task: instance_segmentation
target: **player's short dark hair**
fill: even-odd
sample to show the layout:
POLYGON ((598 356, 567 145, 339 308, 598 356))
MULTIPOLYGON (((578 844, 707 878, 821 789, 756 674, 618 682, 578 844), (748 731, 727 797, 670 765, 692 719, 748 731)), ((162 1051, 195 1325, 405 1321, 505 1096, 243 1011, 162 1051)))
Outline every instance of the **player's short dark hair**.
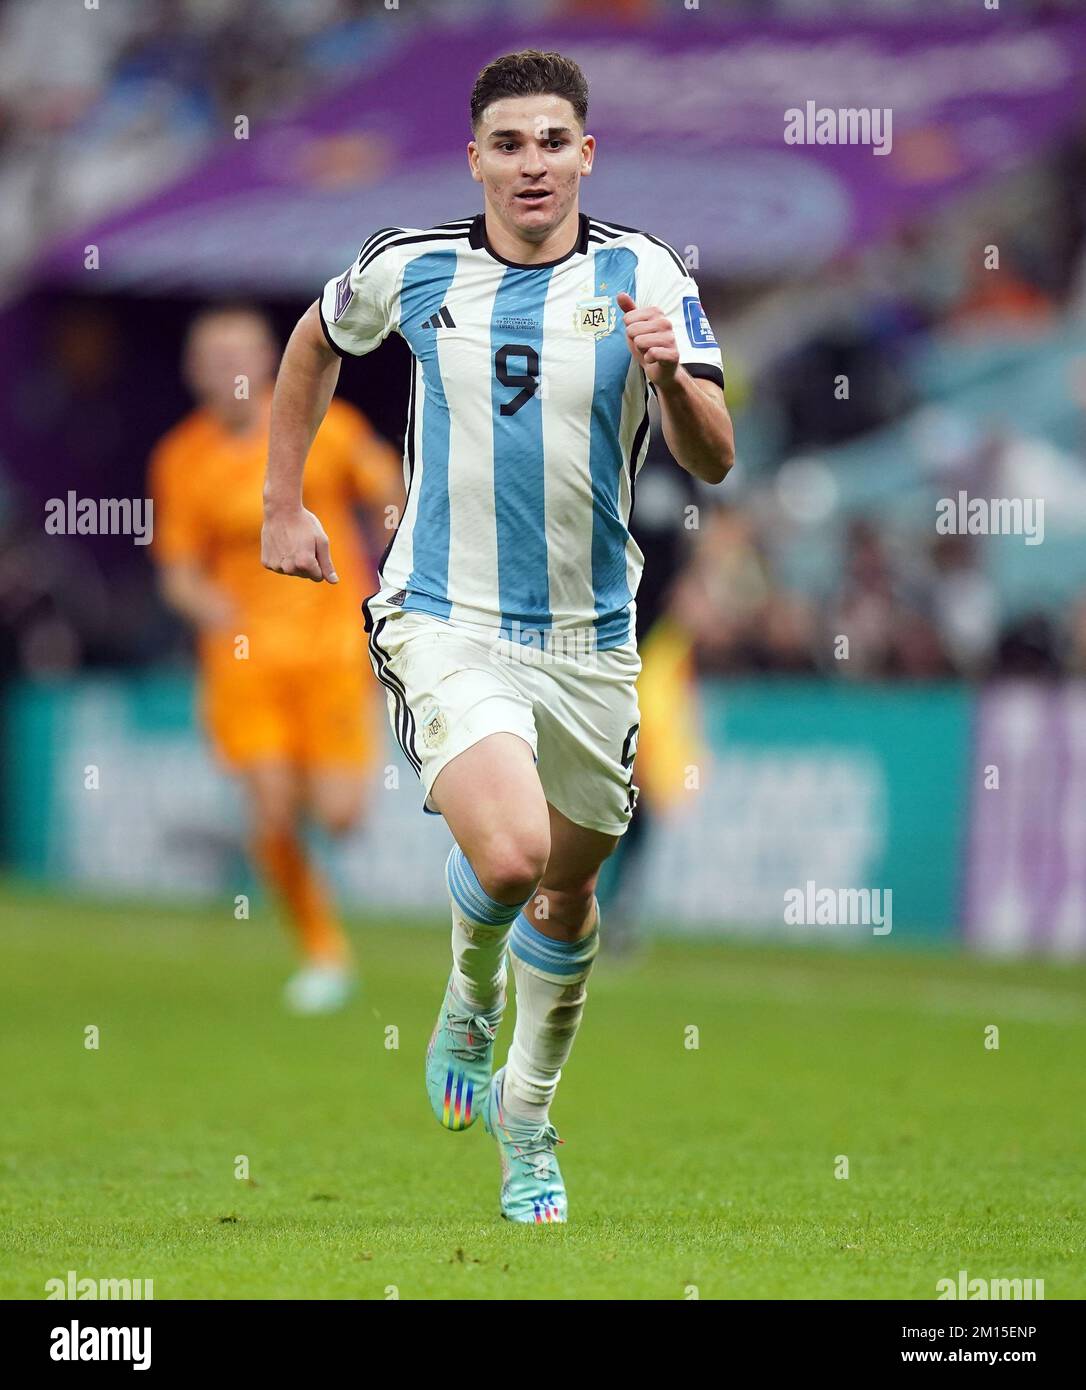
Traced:
POLYGON ((275 334, 270 315, 258 304, 243 299, 229 299, 207 304, 198 309, 190 319, 186 327, 185 340, 186 345, 191 344, 199 330, 208 323, 233 318, 250 318, 257 324, 274 340, 275 334))
POLYGON ((238 298, 220 300, 201 306, 190 318, 188 327, 190 331, 207 322, 222 319, 240 317, 248 317, 260 322, 267 329, 271 330, 271 319, 267 311, 259 305, 251 301, 238 298))
POLYGON ((472 89, 470 106, 472 129, 477 129, 484 110, 494 101, 507 97, 519 97, 535 95, 556 95, 569 101, 583 130, 587 119, 588 99, 588 82, 577 63, 555 51, 526 49, 496 58, 481 70, 472 89))

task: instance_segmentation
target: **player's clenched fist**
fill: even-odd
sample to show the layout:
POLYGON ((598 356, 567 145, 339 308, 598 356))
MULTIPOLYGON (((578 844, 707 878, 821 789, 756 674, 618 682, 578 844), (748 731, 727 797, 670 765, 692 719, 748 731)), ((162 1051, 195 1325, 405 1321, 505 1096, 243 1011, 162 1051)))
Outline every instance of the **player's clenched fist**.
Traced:
POLYGON ((261 535, 261 560, 264 567, 282 574, 308 578, 316 582, 324 580, 333 583, 339 582, 331 560, 328 538, 318 518, 304 507, 287 513, 266 513, 261 535))
POLYGON ((621 291, 615 298, 619 308, 623 311, 628 345, 635 359, 643 369, 648 380, 657 385, 666 384, 674 377, 679 365, 679 351, 670 320, 655 306, 638 308, 630 294, 621 291))

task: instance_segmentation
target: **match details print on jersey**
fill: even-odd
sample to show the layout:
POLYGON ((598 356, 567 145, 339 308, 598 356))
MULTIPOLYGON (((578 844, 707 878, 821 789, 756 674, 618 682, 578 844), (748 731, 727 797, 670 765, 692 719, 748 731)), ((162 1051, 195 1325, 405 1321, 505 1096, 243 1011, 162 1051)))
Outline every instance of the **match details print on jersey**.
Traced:
POLYGON ((675 250, 651 235, 579 215, 579 238, 570 253, 552 262, 523 267, 505 260, 490 247, 482 213, 429 228, 384 228, 368 238, 351 268, 327 283, 319 304, 328 343, 342 356, 362 356, 398 331, 414 356, 404 454, 405 513, 380 563, 379 591, 366 602, 367 625, 393 605, 491 629, 496 636, 537 644, 549 630, 589 629, 599 650, 624 644, 634 636, 634 601, 644 557, 628 529, 638 474, 649 444, 648 381, 628 348, 617 294, 628 292, 639 308, 656 304, 671 321, 685 370, 723 385, 722 356, 700 302, 698 287, 675 250))

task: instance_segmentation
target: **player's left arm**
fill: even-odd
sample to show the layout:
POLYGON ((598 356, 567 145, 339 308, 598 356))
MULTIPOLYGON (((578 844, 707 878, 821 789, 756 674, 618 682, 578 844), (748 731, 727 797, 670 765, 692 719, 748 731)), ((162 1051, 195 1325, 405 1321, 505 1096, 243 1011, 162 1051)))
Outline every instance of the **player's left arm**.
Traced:
POLYGON ((658 396, 664 439, 677 462, 694 476, 712 485, 723 481, 735 461, 734 430, 724 397, 722 357, 701 305, 696 285, 689 275, 680 276, 670 271, 658 291, 650 279, 645 287, 650 297, 656 289, 661 303, 647 302, 640 306, 624 291, 617 296, 618 307, 623 311, 629 349, 658 396))

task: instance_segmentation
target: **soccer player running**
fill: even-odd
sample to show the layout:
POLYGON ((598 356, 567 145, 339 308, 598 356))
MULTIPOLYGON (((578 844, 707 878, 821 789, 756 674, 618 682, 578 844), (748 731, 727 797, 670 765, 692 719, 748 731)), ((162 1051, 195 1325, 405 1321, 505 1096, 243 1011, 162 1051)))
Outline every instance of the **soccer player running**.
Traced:
MULTIPOLYGON (((367 770, 380 748, 380 703, 374 696, 356 604, 348 591, 285 585, 259 565, 263 483, 277 348, 267 319, 255 309, 225 306, 202 311, 189 327, 184 354, 184 376, 199 406, 161 439, 151 456, 150 477, 156 523, 152 548, 165 598, 197 631, 204 720, 219 760, 242 781, 248 806, 251 856, 263 877, 284 903, 304 960, 287 984, 286 1003, 297 1013, 323 1013, 342 1006, 353 987, 352 955, 328 888, 307 852, 303 825, 307 813, 333 835, 345 834, 362 817, 367 770)), ((314 442, 305 492, 327 522, 349 586, 370 584, 372 569, 354 514, 359 503, 375 511, 399 490, 399 458, 351 405, 334 402, 314 442)))
POLYGON ((464 1130, 480 1116, 500 1147, 502 1215, 525 1224, 567 1220, 567 1201, 548 1112, 581 1020, 600 925, 594 889, 600 867, 626 829, 637 797, 631 774, 638 728, 634 597, 644 558, 628 530, 637 472, 648 446, 648 388, 659 396, 663 433, 677 462, 708 484, 722 481, 735 458, 720 352, 700 306, 697 286, 672 248, 651 235, 589 217, 579 210, 580 180, 591 173, 596 141, 585 132, 588 86, 577 64, 558 54, 528 50, 498 58, 479 73, 471 97, 470 173, 483 187, 484 211, 425 229, 392 226, 376 231, 295 327, 277 378, 265 494, 263 564, 284 574, 336 582, 328 538, 300 494, 305 457, 338 378, 340 358, 366 355, 395 330, 414 353, 405 452, 406 510, 379 567, 379 589, 363 603, 374 671, 385 686, 392 727, 425 788, 424 809, 444 816, 455 840, 445 868, 452 909, 452 970, 427 1053, 425 1082, 435 1116, 448 1129, 464 1130), (507 947, 516 984, 517 1016, 507 1064, 492 1076, 493 1046, 506 1001, 507 947))

